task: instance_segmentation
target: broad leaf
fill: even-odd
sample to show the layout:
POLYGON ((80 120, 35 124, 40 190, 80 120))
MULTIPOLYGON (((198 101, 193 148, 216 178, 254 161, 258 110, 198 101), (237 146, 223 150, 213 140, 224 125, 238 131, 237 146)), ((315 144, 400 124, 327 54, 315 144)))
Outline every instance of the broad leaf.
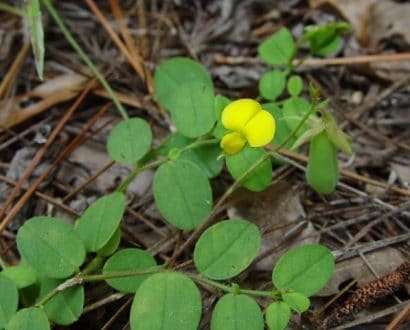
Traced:
POLYGON ((207 177, 199 167, 190 161, 178 160, 169 162, 159 167, 154 177, 153 190, 156 203, 159 210, 166 220, 167 220, 179 229, 188 230, 194 229, 204 221, 212 209, 212 191, 207 177))
POLYGON ((85 257, 85 248, 79 236, 70 225, 63 221, 50 217, 40 217, 32 218, 24 223, 17 233, 17 246, 21 255, 27 262, 32 267, 41 275, 54 278, 65 278, 73 274, 83 264, 85 257))
POLYGON ((98 199, 90 206, 78 220, 75 227, 76 231, 81 238, 88 252, 95 252, 102 248, 107 243, 118 228, 126 207, 125 195, 119 192, 115 192, 98 199))
POLYGON ((317 244, 308 244, 293 249, 284 254, 275 265, 272 276, 273 283, 275 287, 281 290, 285 290, 290 289, 300 293, 308 297, 314 294, 323 288, 332 275, 334 270, 334 259, 331 252, 324 246, 317 244))
POLYGON ((210 278, 220 280, 231 278, 238 274, 248 267, 255 257, 259 249, 261 239, 259 230, 257 226, 245 220, 228 220, 220 222, 207 229, 201 236, 197 242, 194 253, 194 262, 199 272, 210 278))
POLYGON ((176 273, 162 273, 153 275, 143 282, 137 291, 131 309, 130 324, 132 330, 196 330, 198 327, 202 309, 200 292, 193 282, 186 276, 176 273))

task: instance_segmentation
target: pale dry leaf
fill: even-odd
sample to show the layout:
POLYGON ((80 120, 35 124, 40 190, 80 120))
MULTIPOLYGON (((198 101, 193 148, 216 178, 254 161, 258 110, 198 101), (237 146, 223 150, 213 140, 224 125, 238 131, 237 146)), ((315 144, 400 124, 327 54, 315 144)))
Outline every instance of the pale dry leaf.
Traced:
MULTIPOLYGON (((371 271, 360 256, 359 256, 336 263, 335 273, 325 287, 316 295, 321 296, 329 296, 338 293, 341 288, 341 285, 351 280, 356 280, 358 288, 363 286, 363 285, 376 279, 371 271)), ((365 257, 378 275, 380 277, 390 273, 394 269, 404 262, 406 260, 400 252, 393 248, 387 247, 370 253, 366 253, 365 257)))
POLYGON ((58 94, 76 95, 79 91, 83 89, 85 83, 87 82, 88 78, 82 75, 75 73, 71 73, 67 74, 63 74, 47 80, 43 83, 37 86, 27 94, 30 96, 34 96, 38 97, 45 98, 58 94))

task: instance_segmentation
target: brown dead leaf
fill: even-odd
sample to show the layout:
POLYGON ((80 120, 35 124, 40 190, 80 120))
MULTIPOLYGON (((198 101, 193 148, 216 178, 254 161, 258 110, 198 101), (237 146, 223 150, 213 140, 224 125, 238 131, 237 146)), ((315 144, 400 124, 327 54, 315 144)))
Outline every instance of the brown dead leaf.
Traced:
POLYGON ((54 105, 71 99, 77 95, 81 90, 88 78, 72 73, 74 74, 64 74, 46 81, 38 86, 28 93, 23 95, 18 95, 14 97, 0 101, 0 133, 4 127, 9 128, 25 121, 49 109, 54 105), (32 97, 41 98, 41 101, 33 101, 33 103, 24 107, 21 106, 21 102, 29 102, 32 97))
MULTIPOLYGON (((324 288, 316 295, 321 296, 328 296, 339 293, 340 285, 345 282, 353 279, 357 281, 357 286, 361 287, 369 282, 373 281, 375 277, 360 256, 338 262, 333 276, 324 288)), ((404 262, 406 260, 400 252, 393 248, 389 247, 366 254, 366 259, 380 277, 390 273, 394 269, 404 262)))
POLYGON ((380 42, 382 40, 394 37, 399 37, 408 45, 410 45, 410 31, 409 27, 410 7, 410 3, 399 3, 387 0, 309 0, 310 6, 314 8, 325 5, 329 5, 338 11, 345 19, 349 21, 353 28, 355 34, 363 46, 367 47, 374 50, 380 42))
MULTIPOLYGON (((257 193, 247 191, 243 189, 234 194, 229 202, 228 215, 231 218, 243 218, 255 223, 263 233, 260 253, 263 253, 282 242, 287 233, 291 230, 297 220, 301 218, 305 215, 300 199, 300 195, 297 187, 291 185, 284 181, 280 181, 271 186, 265 191, 257 193)), ((284 244, 272 254, 256 264, 257 269, 270 271, 278 258, 286 251, 294 246, 307 243, 317 242, 318 236, 316 231, 310 223, 308 226, 299 233, 296 238, 284 244)))

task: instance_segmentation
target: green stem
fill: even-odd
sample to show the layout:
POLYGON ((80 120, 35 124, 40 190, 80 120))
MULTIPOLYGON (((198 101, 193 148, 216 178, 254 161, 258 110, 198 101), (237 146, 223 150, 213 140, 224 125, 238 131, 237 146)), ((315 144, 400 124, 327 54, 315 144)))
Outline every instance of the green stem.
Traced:
MULTIPOLYGON (((165 269, 163 265, 161 265, 141 270, 141 269, 126 271, 113 272, 106 274, 101 274, 89 275, 79 274, 61 284, 54 289, 36 304, 35 306, 39 307, 44 305, 60 292, 74 286, 80 285, 86 282, 91 282, 130 277, 141 275, 149 275, 157 273, 173 272, 169 270, 165 269)), ((174 272, 175 273, 183 274, 198 283, 206 284, 228 293, 233 293, 234 289, 232 287, 210 279, 205 278, 197 274, 181 272, 174 272)), ((238 287, 237 291, 241 294, 244 294, 254 296, 268 297, 273 299, 277 296, 278 292, 277 290, 266 291, 242 289, 238 287)))
MULTIPOLYGON (((157 167, 168 161, 169 159, 168 157, 153 161, 142 166, 136 165, 134 169, 125 179, 116 190, 120 192, 124 192, 132 181, 134 180, 137 175, 143 171, 148 169, 157 167)), ((215 144, 219 142, 217 139, 209 139, 207 140, 198 140, 180 149, 181 153, 189 150, 197 148, 202 146, 207 145, 215 144)))
POLYGON ((88 56, 82 49, 64 23, 52 4, 50 0, 42 0, 42 1, 53 18, 56 23, 59 27, 67 40, 91 70, 96 77, 97 77, 101 84, 106 90, 112 99, 117 109, 123 118, 124 119, 129 119, 128 115, 126 111, 118 99, 114 92, 105 78, 91 60, 88 56))
POLYGON ((119 186, 116 190, 116 191, 121 192, 125 192, 125 191, 129 185, 135 178, 138 174, 145 170, 152 168, 157 167, 168 161, 168 158, 164 158, 162 159, 156 160, 146 164, 140 167, 139 166, 135 166, 134 170, 131 172, 119 186))
POLYGON ((22 10, 18 8, 16 8, 7 4, 0 2, 0 11, 4 11, 15 15, 24 17, 25 16, 25 12, 22 10))

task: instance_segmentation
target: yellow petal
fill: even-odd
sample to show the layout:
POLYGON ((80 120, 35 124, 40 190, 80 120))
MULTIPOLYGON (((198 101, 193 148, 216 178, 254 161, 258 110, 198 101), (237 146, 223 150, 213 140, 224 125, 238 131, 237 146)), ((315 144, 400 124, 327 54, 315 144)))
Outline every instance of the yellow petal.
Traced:
POLYGON ((222 123, 225 128, 230 130, 235 131, 241 132, 244 127, 247 123, 257 112, 262 110, 261 105, 257 102, 251 99, 240 99, 230 103, 230 104, 225 107, 222 113, 222 123))
POLYGON ((223 149, 226 154, 231 155, 235 154, 242 150, 246 142, 246 141, 239 133, 235 132, 227 134, 221 139, 220 146, 223 149))
POLYGON ((265 110, 261 110, 255 115, 251 119, 246 125, 242 131, 251 147, 259 147, 264 146, 271 142, 274 136, 276 127, 274 118, 269 112, 265 110))

